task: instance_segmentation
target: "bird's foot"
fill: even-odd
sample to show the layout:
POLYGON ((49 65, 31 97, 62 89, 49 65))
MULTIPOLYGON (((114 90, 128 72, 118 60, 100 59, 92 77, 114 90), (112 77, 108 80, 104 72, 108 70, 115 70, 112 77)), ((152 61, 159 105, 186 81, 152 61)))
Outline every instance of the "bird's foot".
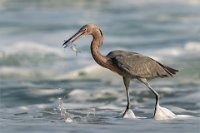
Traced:
POLYGON ((123 118, 130 119, 136 119, 136 117, 134 113, 131 109, 126 109, 124 113, 122 115, 123 118))
POLYGON ((157 105, 155 110, 154 117, 155 120, 165 120, 172 119, 176 118, 176 116, 173 112, 166 108, 162 107, 159 105, 157 105))

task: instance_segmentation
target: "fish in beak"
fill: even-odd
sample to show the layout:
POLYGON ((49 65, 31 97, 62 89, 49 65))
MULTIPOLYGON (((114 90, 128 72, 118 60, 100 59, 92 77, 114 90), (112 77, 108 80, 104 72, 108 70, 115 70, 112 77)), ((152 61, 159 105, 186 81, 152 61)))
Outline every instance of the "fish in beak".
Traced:
POLYGON ((81 52, 77 49, 76 44, 74 44, 75 41, 81 37, 84 33, 82 30, 79 30, 78 32, 68 39, 69 40, 64 41, 63 46, 63 48, 65 48, 69 47, 74 51, 76 52, 76 56, 78 52, 81 52))
POLYGON ((69 47, 73 47, 74 44, 72 44, 84 34, 85 33, 81 30, 79 30, 79 31, 67 40, 63 43, 63 48, 69 47))

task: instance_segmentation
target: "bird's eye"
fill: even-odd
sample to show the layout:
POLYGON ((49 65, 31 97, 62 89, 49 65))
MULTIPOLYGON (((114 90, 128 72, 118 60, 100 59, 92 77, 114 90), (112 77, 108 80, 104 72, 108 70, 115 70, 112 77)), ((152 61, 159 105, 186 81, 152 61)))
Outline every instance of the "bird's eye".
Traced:
POLYGON ((88 29, 84 28, 83 31, 86 31, 88 29))

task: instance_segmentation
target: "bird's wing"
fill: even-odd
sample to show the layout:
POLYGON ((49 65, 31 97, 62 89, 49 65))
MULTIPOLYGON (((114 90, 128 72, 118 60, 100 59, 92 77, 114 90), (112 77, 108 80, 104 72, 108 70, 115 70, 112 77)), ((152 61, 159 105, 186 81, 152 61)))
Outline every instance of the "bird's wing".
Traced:
POLYGON ((112 51, 106 56, 109 57, 113 65, 114 65, 123 71, 133 76, 148 78, 163 77, 169 76, 170 75, 164 68, 164 66, 151 58, 134 52, 118 51, 112 51))

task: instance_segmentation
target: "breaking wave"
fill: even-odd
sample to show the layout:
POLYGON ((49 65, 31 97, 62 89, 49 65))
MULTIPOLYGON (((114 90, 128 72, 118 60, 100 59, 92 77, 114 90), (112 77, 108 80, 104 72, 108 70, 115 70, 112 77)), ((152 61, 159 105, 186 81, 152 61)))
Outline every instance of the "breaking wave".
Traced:
MULTIPOLYGON (((44 78, 51 79, 101 79, 105 80, 116 79, 121 79, 119 76, 104 68, 103 68, 96 64, 91 64, 90 60, 92 60, 90 53, 80 53, 77 58, 74 53, 67 53, 71 50, 64 51, 62 47, 57 47, 49 46, 44 44, 32 42, 25 42, 21 41, 23 42, 18 42, 10 46, 3 47, 0 53, 0 74, 1 72, 0 78, 11 78, 11 77, 15 78, 17 77, 35 79, 33 78, 46 79, 44 78), (105 78, 105 73, 107 75, 105 78)), ((162 48, 158 49, 153 52, 147 49, 141 52, 159 61, 170 61, 172 64, 180 59, 185 58, 183 59, 197 58, 197 60, 200 56, 200 42, 189 42, 181 47, 173 46, 175 47, 162 48), (166 60, 167 56, 169 58, 166 60)))

